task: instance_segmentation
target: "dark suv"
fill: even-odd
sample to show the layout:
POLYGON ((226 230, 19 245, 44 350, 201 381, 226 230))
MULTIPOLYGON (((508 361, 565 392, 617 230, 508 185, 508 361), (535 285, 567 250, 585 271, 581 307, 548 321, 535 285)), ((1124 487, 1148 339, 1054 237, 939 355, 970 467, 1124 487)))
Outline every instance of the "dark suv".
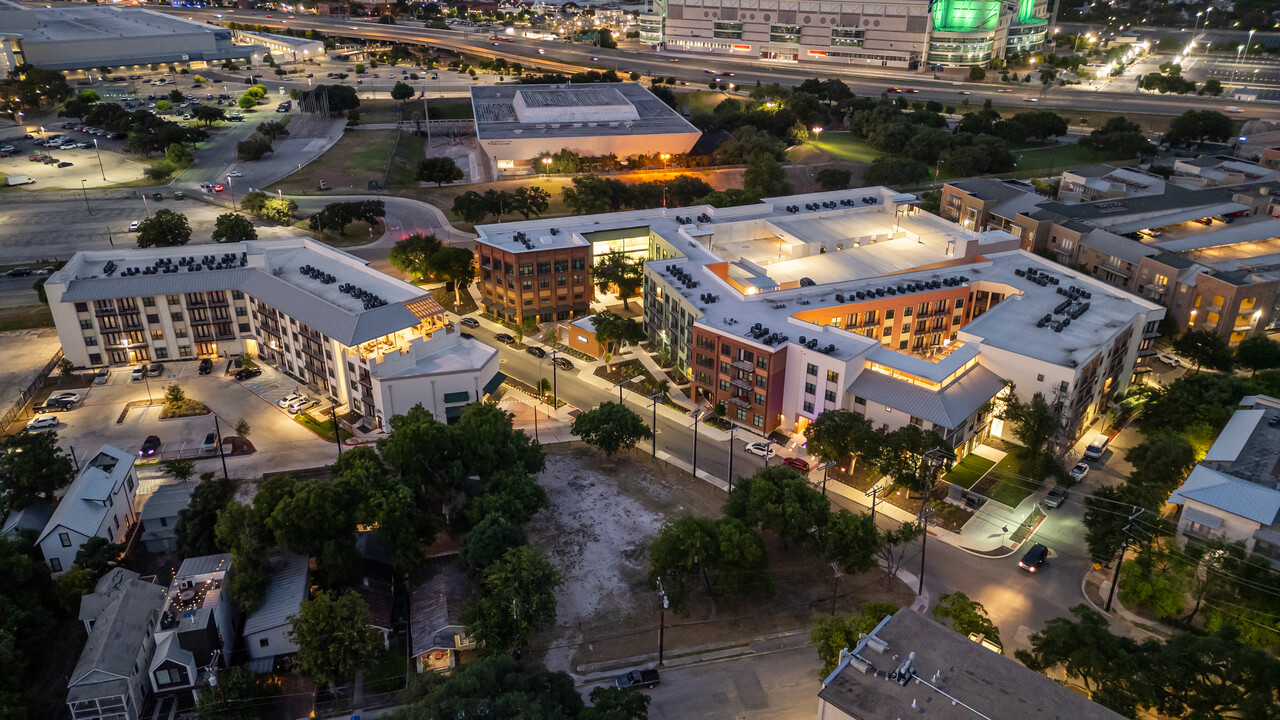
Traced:
POLYGON ((213 368, 213 364, 212 360, 208 358, 205 358, 200 361, 198 368, 198 374, 203 375, 207 375, 211 373, 213 368))
POLYGON ((1018 564, 1021 569, 1031 573, 1037 573, 1047 561, 1049 553, 1049 549, 1042 544, 1037 543, 1029 550, 1024 555, 1022 559, 1018 564))

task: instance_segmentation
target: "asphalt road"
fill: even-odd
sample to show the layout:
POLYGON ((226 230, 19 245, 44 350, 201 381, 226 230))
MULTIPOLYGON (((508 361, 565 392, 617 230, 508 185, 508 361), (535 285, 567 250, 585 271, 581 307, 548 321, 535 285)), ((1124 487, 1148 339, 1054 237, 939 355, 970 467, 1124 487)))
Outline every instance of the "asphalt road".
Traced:
POLYGON ((699 665, 662 670, 662 684, 654 691, 646 691, 652 698, 648 715, 655 718, 698 718, 702 720, 735 720, 748 717, 758 720, 811 720, 817 703, 816 694, 822 688, 815 672, 820 668, 816 652, 810 646, 699 665))
MULTIPOLYGON (((307 16, 266 18, 267 12, 240 11, 215 22, 248 22, 277 28, 316 29, 328 33, 385 41, 433 45, 490 57, 505 57, 526 63, 567 63, 577 67, 630 71, 676 77, 694 87, 720 76, 722 81, 752 86, 757 82, 793 85, 812 77, 842 77, 857 95, 878 95, 891 85, 920 90, 911 99, 935 99, 955 102, 961 90, 968 92, 970 101, 976 103, 988 98, 1005 104, 1018 93, 1001 93, 998 86, 932 80, 928 74, 881 69, 863 70, 853 67, 779 64, 717 56, 676 56, 632 49, 611 50, 573 44, 540 42, 520 38, 494 46, 487 31, 429 30, 419 25, 383 25, 349 18, 336 19, 307 16), (712 69, 722 75, 703 72, 712 69), (540 48, 548 54, 537 55, 540 48)), ((1118 113, 1180 114, 1189 107, 1218 108, 1224 103, 1218 98, 1140 96, 1127 92, 1054 88, 1042 97, 1040 107, 1073 108, 1101 105, 1118 113), (1102 97, 1083 99, 1096 93, 1102 97)), ((215 9, 173 8, 166 11, 198 20, 214 22, 215 9)), ((1244 115, 1258 117, 1270 114, 1270 108, 1246 107, 1244 115)))

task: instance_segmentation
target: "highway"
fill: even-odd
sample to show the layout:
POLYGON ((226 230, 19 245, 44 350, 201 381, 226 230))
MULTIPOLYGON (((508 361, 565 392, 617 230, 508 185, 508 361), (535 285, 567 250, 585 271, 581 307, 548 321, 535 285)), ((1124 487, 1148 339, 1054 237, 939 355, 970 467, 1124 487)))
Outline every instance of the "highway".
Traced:
MULTIPOLYGON (((420 44, 489 57, 496 57, 555 70, 583 68, 673 77, 696 87, 718 77, 722 82, 754 86, 756 82, 795 85, 810 77, 841 77, 857 95, 880 95, 889 85, 915 89, 911 99, 933 99, 953 103, 965 99, 976 104, 988 99, 1003 105, 1019 102, 1029 91, 1004 88, 995 84, 977 84, 935 80, 928 74, 883 68, 863 69, 852 66, 785 64, 719 56, 662 55, 648 50, 602 49, 587 45, 535 41, 518 37, 510 41, 490 41, 488 30, 433 30, 417 24, 383 25, 363 19, 290 15, 242 10, 232 15, 224 9, 157 8, 190 19, 221 24, 237 22, 276 28, 315 29, 327 34, 409 44, 420 44), (539 48, 548 54, 538 55, 539 48)), ((1120 113, 1179 114, 1189 108, 1220 109, 1231 103, 1220 98, 1192 96, 1150 96, 1077 86, 1073 88, 1054 87, 1040 96, 1037 107, 1072 109, 1103 107, 1120 113), (1089 100, 1080 95, 1107 95, 1089 100)), ((1274 116, 1274 107, 1250 105, 1242 108, 1246 117, 1274 116)))

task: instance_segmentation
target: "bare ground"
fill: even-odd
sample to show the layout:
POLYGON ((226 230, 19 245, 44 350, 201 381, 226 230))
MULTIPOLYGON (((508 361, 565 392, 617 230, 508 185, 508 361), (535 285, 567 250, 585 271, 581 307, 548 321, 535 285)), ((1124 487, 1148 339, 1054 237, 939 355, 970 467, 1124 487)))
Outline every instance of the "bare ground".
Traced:
MULTIPOLYGON (((556 625, 533 639, 533 649, 545 651, 545 661, 552 670, 578 671, 581 665, 606 662, 657 651, 660 598, 648 582, 648 545, 666 519, 685 513, 703 516, 719 516, 725 493, 637 450, 611 461, 582 443, 547 447, 547 468, 539 478, 550 496, 550 507, 537 515, 526 528, 532 544, 544 550, 565 579, 559 591, 556 625)), ((668 651, 745 643, 761 635, 809 628, 817 616, 832 612, 834 594, 836 612, 851 613, 863 602, 894 602, 908 605, 913 595, 900 581, 888 579, 879 571, 834 579, 832 570, 822 558, 766 537, 776 592, 752 599, 716 605, 696 597, 686 618, 667 613, 665 646, 668 651)))

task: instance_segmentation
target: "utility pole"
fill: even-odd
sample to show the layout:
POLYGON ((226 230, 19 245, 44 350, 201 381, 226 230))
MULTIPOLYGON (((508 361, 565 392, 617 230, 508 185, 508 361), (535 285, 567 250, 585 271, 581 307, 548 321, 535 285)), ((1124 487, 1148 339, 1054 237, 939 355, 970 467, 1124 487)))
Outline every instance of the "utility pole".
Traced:
POLYGON ((918 519, 922 527, 921 561, 917 594, 923 594, 926 548, 928 533, 928 517, 935 511, 927 506, 927 501, 931 495, 938 471, 941 467, 947 452, 940 447, 934 447, 923 454, 921 463, 928 463, 928 486, 918 519))
POLYGON ((829 563, 834 572, 833 585, 833 591, 831 607, 831 615, 834 616, 836 609, 836 604, 838 593, 838 581, 844 574, 839 567, 838 563, 834 561, 829 563))
POLYGON ((660 609, 659 636, 658 659, 658 666, 663 667, 664 636, 665 624, 665 610, 669 608, 669 600, 659 577, 657 584, 662 603, 660 609))
POLYGON ((1130 534, 1130 529, 1134 520, 1143 512, 1143 509, 1133 505, 1133 511, 1129 518, 1129 522, 1124 527, 1122 531, 1126 536, 1121 545, 1119 558, 1116 562, 1112 580, 1104 610, 1110 613, 1120 571, 1129 542, 1132 538, 1130 534))
MULTIPOLYGON (((834 461, 829 461, 824 463, 820 467, 824 473, 823 478, 822 493, 825 498, 827 495, 827 482, 830 467, 834 466, 834 461)), ((873 523, 874 521, 874 515, 873 517, 873 523)))
POLYGON ((224 474, 224 479, 228 479, 228 473, 225 458, 225 453, 223 447, 222 438, 220 432, 220 426, 218 417, 215 413, 215 439, 218 445, 218 452, 221 462, 224 474))
POLYGON ((652 458, 656 460, 656 446, 658 430, 656 424, 656 401, 664 395, 660 392, 646 398, 651 401, 652 419, 652 423, 651 427, 653 435, 652 440, 652 458))
POLYGON ((694 420, 693 427, 693 440, 691 464, 692 464, 692 474, 696 480, 697 466, 698 428, 700 422, 701 414, 699 411, 695 411, 693 416, 694 420))

